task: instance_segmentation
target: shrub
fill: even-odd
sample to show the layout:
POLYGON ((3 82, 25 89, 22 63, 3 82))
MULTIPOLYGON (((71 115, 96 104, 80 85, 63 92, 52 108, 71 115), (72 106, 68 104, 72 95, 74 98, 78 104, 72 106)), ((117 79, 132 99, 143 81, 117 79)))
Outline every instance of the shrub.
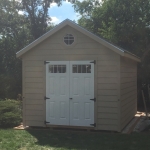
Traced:
POLYGON ((22 119, 21 114, 21 102, 14 100, 0 100, 0 127, 15 127, 13 126, 19 125, 22 119))
POLYGON ((0 85, 2 85, 0 88, 0 99, 6 99, 4 98, 11 99, 16 99, 18 93, 21 93, 21 84, 20 86, 21 81, 20 80, 15 78, 16 77, 5 75, 0 74, 0 85))

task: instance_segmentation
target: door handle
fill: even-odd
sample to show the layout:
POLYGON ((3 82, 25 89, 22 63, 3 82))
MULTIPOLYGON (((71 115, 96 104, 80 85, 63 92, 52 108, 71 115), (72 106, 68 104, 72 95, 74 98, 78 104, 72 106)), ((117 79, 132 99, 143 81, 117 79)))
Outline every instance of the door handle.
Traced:
POLYGON ((74 98, 69 98, 71 100, 74 98))

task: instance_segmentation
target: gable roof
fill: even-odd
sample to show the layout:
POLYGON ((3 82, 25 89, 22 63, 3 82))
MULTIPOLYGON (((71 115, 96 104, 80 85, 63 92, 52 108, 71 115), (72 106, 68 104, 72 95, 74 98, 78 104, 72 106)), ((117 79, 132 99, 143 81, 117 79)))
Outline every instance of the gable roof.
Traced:
POLYGON ((68 25, 80 32, 96 41, 101 44, 105 46, 122 56, 127 57, 138 62, 142 61, 140 59, 140 58, 133 54, 127 51, 112 44, 100 37, 90 32, 77 24, 72 21, 68 19, 66 19, 54 28, 40 37, 24 48, 16 53, 16 56, 19 57, 20 57, 34 47, 46 39, 51 36, 56 32, 63 28, 64 27, 68 25))

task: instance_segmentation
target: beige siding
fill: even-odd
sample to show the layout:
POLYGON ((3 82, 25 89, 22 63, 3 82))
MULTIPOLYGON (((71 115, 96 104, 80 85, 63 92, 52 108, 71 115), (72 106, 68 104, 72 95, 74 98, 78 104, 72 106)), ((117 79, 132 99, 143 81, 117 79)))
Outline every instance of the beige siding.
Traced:
POLYGON ((24 85, 23 87, 24 93, 25 109, 26 109, 24 113, 25 117, 25 125, 30 126, 44 126, 45 116, 44 105, 44 97, 43 93, 44 89, 43 76, 43 61, 27 61, 25 57, 23 59, 25 63, 24 64, 24 76, 23 81, 24 79, 24 85))
POLYGON ((136 62, 132 61, 129 59, 125 58, 121 58, 121 75, 120 73, 121 79, 121 92, 120 90, 121 98, 121 119, 120 121, 121 125, 121 129, 123 129, 131 119, 132 119, 136 112, 137 108, 137 66, 136 62))
MULTIPOLYGON (((27 125, 32 126, 38 126, 42 127, 43 125, 43 121, 32 120, 28 120, 28 116, 25 118, 27 118, 26 123, 27 125)), ((39 120, 41 120, 40 118, 39 120)), ((42 120, 43 120, 43 119, 42 118, 42 120)))
POLYGON ((118 109, 119 105, 118 106, 119 86, 119 76, 118 72, 120 71, 119 68, 119 66, 120 56, 116 54, 111 52, 110 54, 108 53, 105 55, 99 55, 98 60, 98 80, 98 105, 97 103, 98 109, 98 117, 97 115, 98 120, 97 122, 99 131, 100 130, 106 130, 119 131, 119 119, 118 117, 119 113, 118 109))
POLYGON ((118 131, 118 129, 117 125, 107 124, 103 124, 101 125, 98 121, 99 126, 99 130, 103 130, 112 131, 118 131))
POLYGON ((45 81, 46 83, 45 74, 45 67, 44 62, 45 60, 52 61, 57 61, 88 60, 96 60, 95 71, 95 82, 94 80, 95 86, 94 88, 95 92, 95 96, 97 100, 95 104, 95 121, 97 125, 96 129, 101 130, 109 130, 118 131, 119 126, 118 123, 118 106, 119 108, 118 102, 119 96, 118 98, 119 88, 119 79, 120 75, 118 73, 120 70, 119 66, 120 56, 111 50, 99 44, 93 40, 75 30, 70 27, 65 27, 51 37, 35 47, 33 50, 31 50, 24 55, 23 56, 24 65, 23 66, 24 73, 23 80, 24 106, 25 104, 24 116, 26 125, 31 126, 44 126, 45 116, 46 112, 45 111, 45 102, 44 97, 46 92, 45 81), (75 35, 75 42, 72 47, 65 46, 62 39, 65 34, 70 32, 75 35))

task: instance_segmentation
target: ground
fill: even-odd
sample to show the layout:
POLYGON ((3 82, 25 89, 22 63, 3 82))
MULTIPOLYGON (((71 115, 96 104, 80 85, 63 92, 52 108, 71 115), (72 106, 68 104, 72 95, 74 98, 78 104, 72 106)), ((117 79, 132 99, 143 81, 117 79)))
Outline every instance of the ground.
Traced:
POLYGON ((4 129, 0 129, 0 150, 104 150, 148 150, 150 146, 150 131, 143 133, 121 134, 120 133, 100 132, 101 131, 93 132, 82 131, 76 130, 77 131, 69 130, 61 130, 39 129, 22 130, 4 129))

